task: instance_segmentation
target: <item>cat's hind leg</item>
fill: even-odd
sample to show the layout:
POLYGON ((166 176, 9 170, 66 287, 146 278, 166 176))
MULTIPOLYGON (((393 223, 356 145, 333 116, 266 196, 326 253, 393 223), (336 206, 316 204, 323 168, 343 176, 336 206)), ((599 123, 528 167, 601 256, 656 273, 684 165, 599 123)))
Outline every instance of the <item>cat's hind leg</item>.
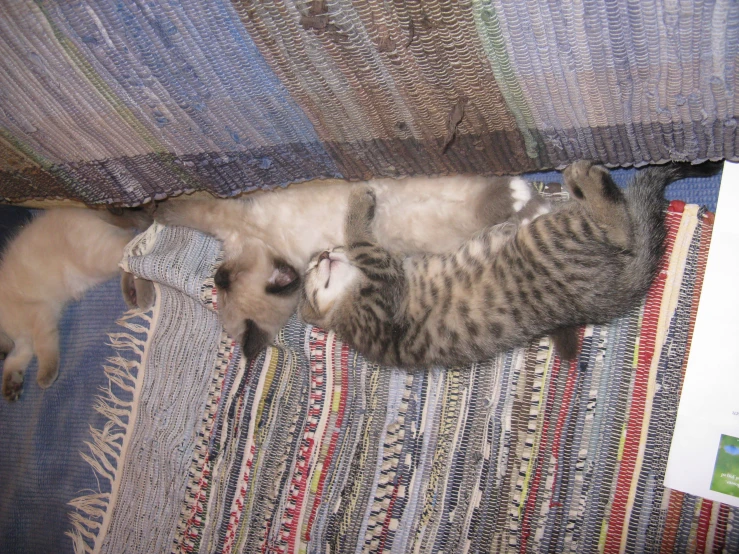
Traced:
POLYGON ((58 326, 59 314, 53 310, 49 310, 44 313, 38 314, 35 321, 33 331, 33 348, 37 357, 38 363, 37 383, 42 388, 46 389, 57 379, 59 370, 59 343, 58 326))
POLYGON ((99 210, 96 213, 102 220, 114 226, 125 229, 135 229, 139 231, 145 231, 153 222, 153 215, 154 207, 150 206, 140 208, 118 208, 110 207, 105 210, 99 210))
POLYGON ((31 341, 26 338, 21 338, 16 340, 12 349, 8 354, 4 363, 2 379, 2 395, 7 399, 11 401, 17 400, 21 395, 24 379, 24 373, 33 356, 33 351, 31 341))
POLYGON ((606 232, 609 240, 614 244, 623 248, 628 248, 631 242, 630 229, 630 219, 624 195, 615 183, 607 169, 588 161, 578 161, 567 167, 563 173, 564 182, 574 199, 580 203, 600 228, 606 232))
POLYGON ((12 350, 14 345, 14 341, 0 328, 0 360, 5 358, 12 350))

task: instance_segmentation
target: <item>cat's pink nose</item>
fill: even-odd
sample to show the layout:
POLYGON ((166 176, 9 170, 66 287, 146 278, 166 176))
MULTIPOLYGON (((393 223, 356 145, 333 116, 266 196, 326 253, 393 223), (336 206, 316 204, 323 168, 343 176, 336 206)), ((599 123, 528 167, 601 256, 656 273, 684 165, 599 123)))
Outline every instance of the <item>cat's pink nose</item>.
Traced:
POLYGON ((318 258, 318 263, 319 263, 325 259, 329 259, 330 257, 330 253, 327 251, 325 251, 321 253, 318 258))

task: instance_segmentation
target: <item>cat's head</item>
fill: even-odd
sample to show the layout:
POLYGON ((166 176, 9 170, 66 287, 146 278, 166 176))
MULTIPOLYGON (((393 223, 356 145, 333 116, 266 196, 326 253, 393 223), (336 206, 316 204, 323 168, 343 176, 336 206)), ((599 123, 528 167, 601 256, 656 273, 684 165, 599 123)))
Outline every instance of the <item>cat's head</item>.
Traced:
POLYGON ((225 261, 216 272, 214 278, 217 291, 217 302, 219 314, 225 329, 233 337, 241 342, 244 354, 248 357, 253 357, 270 344, 295 310, 298 300, 301 279, 298 271, 264 243, 258 240, 251 240, 244 244, 240 254, 225 261))
POLYGON ((344 305, 351 303, 351 299, 356 292, 360 290, 367 277, 347 256, 342 246, 315 254, 310 262, 304 278, 303 291, 300 297, 299 308, 299 315, 305 322, 327 328, 332 327, 331 321, 344 305))

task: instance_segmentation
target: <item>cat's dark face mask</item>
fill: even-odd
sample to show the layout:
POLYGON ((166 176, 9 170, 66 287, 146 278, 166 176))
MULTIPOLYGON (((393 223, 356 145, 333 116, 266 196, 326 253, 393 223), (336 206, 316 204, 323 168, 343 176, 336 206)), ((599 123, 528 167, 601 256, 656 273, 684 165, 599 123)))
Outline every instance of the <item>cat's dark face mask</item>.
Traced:
POLYGON ((215 303, 225 329, 233 337, 239 340, 247 357, 254 357, 270 344, 295 310, 297 305, 301 282, 299 274, 297 270, 260 241, 255 240, 246 245, 238 258, 225 261, 214 274, 214 283, 216 288, 215 303))

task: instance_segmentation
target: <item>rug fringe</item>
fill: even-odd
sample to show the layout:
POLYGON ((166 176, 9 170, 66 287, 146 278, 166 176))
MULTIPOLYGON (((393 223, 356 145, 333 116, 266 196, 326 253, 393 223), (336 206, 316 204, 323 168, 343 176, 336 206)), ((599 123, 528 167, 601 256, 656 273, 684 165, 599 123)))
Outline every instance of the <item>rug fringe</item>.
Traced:
MULTIPOLYGON (((112 491, 123 453, 125 440, 131 424, 135 393, 138 387, 146 341, 127 333, 109 333, 108 338, 117 355, 107 359, 108 365, 103 365, 109 384, 100 388, 100 394, 95 400, 93 408, 107 420, 101 428, 90 427, 91 440, 85 442, 90 453, 80 452, 81 457, 89 464, 97 476, 108 481, 112 491), (131 400, 122 399, 121 395, 131 396, 131 400)), ((93 493, 78 497, 68 503, 73 509, 69 514, 73 529, 65 534, 72 539, 75 554, 93 553, 99 549, 100 532, 111 507, 112 493, 93 493)), ((138 334, 146 334, 150 331, 153 318, 151 311, 145 313, 129 311, 116 323, 124 328, 138 334)))

